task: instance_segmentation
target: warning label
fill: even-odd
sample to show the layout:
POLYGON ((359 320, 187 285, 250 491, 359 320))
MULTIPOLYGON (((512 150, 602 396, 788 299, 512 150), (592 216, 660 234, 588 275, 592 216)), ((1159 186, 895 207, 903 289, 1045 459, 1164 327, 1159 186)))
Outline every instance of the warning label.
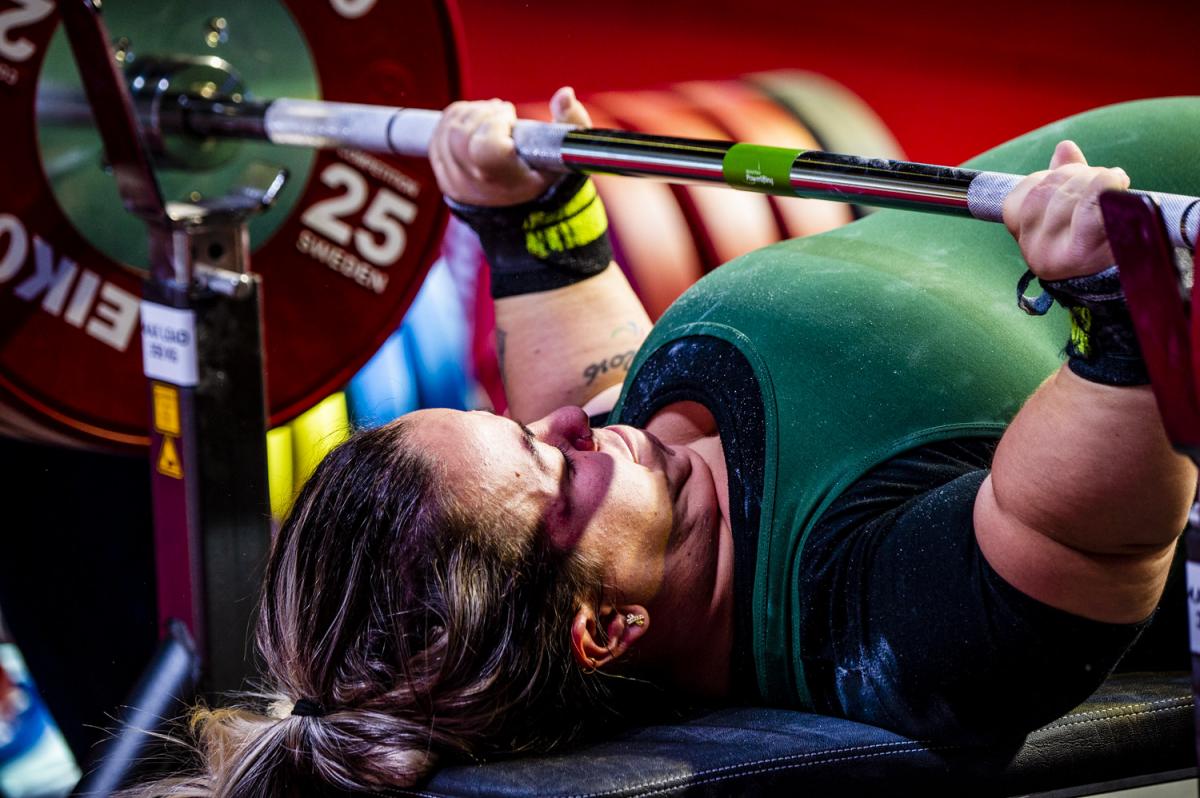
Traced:
POLYGON ((179 436, 181 431, 178 390, 172 386, 155 382, 152 387, 154 429, 161 434, 179 436))
POLYGON ((169 435, 163 436, 160 452, 157 461, 157 470, 163 475, 177 479, 183 479, 183 472, 175 438, 169 435))

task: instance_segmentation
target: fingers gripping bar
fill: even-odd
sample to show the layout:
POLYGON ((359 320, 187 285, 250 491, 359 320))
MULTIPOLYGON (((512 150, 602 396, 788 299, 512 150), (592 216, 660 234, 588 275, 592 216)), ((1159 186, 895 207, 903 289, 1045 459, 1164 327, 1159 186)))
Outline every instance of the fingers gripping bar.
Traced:
MULTIPOLYGON (((1200 199, 1181 195, 1157 192, 1135 191, 1131 193, 1152 198, 1159 204, 1173 246, 1193 249, 1200 233, 1200 199)), ((967 201, 971 216, 979 220, 1001 222, 1004 199, 1023 178, 1019 175, 994 172, 979 172, 969 185, 967 201)))
MULTIPOLYGON (((512 131, 519 154, 533 167, 547 172, 575 171, 647 177, 673 182, 724 184, 738 189, 965 216, 992 222, 1001 222, 1003 201, 1024 176, 849 155, 730 142, 678 138, 520 120, 512 131)), ((231 115, 227 103, 222 118, 262 115, 260 134, 277 144, 314 147, 346 147, 424 157, 441 115, 437 111, 279 98, 252 111, 250 105, 231 115)), ((1164 193, 1138 192, 1159 202, 1173 245, 1193 249, 1200 231, 1200 198, 1164 193)), ((246 136, 251 126, 226 124, 193 129, 198 133, 246 136)))

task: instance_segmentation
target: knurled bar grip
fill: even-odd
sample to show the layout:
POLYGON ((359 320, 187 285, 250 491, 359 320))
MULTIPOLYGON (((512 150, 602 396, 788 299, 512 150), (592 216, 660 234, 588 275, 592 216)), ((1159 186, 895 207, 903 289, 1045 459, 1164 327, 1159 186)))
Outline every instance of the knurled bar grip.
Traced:
MULTIPOLYGON (((264 116, 265 132, 270 141, 277 144, 323 148, 344 147, 422 157, 427 157, 429 143, 442 114, 438 111, 318 101, 278 99, 267 105, 264 116)), ((563 139, 575 126, 519 120, 513 132, 522 159, 541 171, 566 172, 561 155, 563 139)))
MULTIPOLYGON (((1172 244, 1177 247, 1193 248, 1200 232, 1200 199, 1182 195, 1158 192, 1135 191, 1131 193, 1153 198, 1159 205, 1167 227, 1172 244)), ((988 221, 1002 222, 1003 201, 1024 176, 1003 173, 982 171, 971 181, 968 191, 968 207, 973 218, 988 221)))
MULTIPOLYGON (((719 183, 738 189, 783 196, 797 196, 974 217, 986 221, 1001 222, 1003 200, 1024 176, 857 156, 728 142, 687 139, 519 120, 512 131, 518 152, 531 167, 548 172, 576 171, 647 177, 674 182, 719 183)), ((263 114, 263 133, 273 143, 312 147, 346 147, 424 157, 441 113, 437 111, 279 98, 244 114, 263 114)), ((1173 245, 1193 249, 1200 232, 1200 198, 1156 192, 1138 192, 1159 202, 1173 245)), ((225 134, 246 135, 232 129, 225 134)))

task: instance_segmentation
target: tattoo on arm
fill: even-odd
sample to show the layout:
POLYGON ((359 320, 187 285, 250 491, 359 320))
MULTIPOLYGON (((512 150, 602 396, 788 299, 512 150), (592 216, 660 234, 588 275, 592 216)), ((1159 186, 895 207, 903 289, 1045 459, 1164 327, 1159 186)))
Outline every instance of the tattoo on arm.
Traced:
POLYGON ((498 366, 502 383, 506 383, 505 365, 506 345, 507 332, 499 328, 495 328, 495 337, 497 361, 498 366))
POLYGON ((635 350, 630 350, 590 364, 583 370, 582 375, 587 381, 586 385, 591 385, 599 375, 604 374, 610 371, 621 370, 627 372, 635 356, 635 350))

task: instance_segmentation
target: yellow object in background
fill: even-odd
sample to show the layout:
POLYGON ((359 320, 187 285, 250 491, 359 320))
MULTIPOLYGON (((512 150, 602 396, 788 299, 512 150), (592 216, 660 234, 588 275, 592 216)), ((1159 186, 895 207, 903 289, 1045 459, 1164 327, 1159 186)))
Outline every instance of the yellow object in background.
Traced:
POLYGON ((286 425, 270 430, 267 436, 269 486, 272 516, 279 521, 286 515, 297 492, 319 463, 330 450, 348 438, 351 430, 345 393, 339 392, 328 397, 286 425))
POLYGON ((282 519, 290 508, 296 489, 294 478, 292 429, 286 424, 267 431, 267 451, 270 504, 272 517, 278 521, 282 519))

